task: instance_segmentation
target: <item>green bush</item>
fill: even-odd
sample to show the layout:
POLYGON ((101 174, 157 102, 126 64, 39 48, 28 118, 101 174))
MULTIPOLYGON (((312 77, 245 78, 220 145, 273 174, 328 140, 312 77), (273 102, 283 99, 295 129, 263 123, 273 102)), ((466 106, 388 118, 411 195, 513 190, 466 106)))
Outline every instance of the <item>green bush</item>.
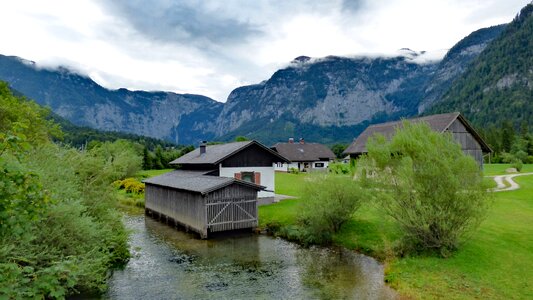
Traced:
POLYGON ((513 160, 513 161, 510 166, 511 168, 515 168, 518 172, 522 172, 521 171, 523 167, 523 164, 521 160, 517 159, 513 160))
POLYGON ((296 229, 301 237, 299 238, 305 243, 312 244, 329 242, 333 234, 337 232, 346 221, 348 221, 361 204, 366 199, 366 194, 355 181, 348 177, 329 174, 319 174, 310 175, 305 184, 304 189, 301 213, 299 217, 300 228, 296 229))
POLYGON ((478 165, 471 157, 464 154, 459 144, 455 143, 451 135, 434 132, 428 125, 403 122, 403 129, 397 131, 392 140, 388 141, 382 136, 376 136, 370 139, 367 145, 368 155, 358 162, 360 177, 364 177, 366 183, 373 187, 376 199, 390 216, 395 219, 404 236, 404 250, 409 251, 435 251, 444 257, 457 247, 460 241, 468 231, 476 227, 486 214, 490 196, 483 182, 482 174, 478 165))
POLYGON ((289 168, 289 173, 295 174, 299 174, 300 173, 298 168, 289 168))
POLYGON ((333 173, 334 174, 350 174, 351 172, 350 165, 345 163, 330 163, 328 168, 329 172, 333 173))

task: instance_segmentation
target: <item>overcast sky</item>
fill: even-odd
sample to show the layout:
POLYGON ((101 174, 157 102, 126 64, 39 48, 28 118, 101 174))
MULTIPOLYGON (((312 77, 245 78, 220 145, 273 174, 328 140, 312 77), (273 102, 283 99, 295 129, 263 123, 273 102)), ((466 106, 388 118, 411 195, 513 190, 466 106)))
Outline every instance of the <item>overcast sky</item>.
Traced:
POLYGON ((286 65, 294 58, 300 55, 319 57, 331 55, 391 54, 404 47, 418 51, 425 50, 438 57, 469 33, 480 28, 509 22, 530 0, 359 0, 318 1, 218 0, 214 1, 126 0, 97 0, 33 1, 17 0, 3 2, 0 14, 0 54, 18 56, 31 60, 44 67, 67 66, 89 76, 103 86, 113 89, 124 87, 129 89, 162 90, 206 95, 224 103, 231 90, 242 85, 256 83, 269 78, 275 70, 286 65))

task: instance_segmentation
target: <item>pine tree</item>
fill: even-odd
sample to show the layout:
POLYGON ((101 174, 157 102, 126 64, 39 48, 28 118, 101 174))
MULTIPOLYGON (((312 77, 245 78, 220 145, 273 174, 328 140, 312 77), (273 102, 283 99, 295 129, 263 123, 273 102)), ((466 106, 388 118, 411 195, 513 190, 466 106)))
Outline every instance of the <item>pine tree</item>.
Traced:
POLYGON ((514 138, 515 135, 513 126, 511 122, 507 120, 507 121, 504 122, 502 127, 501 144, 502 151, 506 152, 510 152, 514 138))
POLYGON ((153 163, 153 167, 156 169, 164 169, 164 160, 163 151, 161 147, 159 146, 157 146, 155 150, 155 158, 153 163))
POLYGON ((153 164, 151 154, 150 156, 150 152, 146 146, 143 149, 143 169, 145 170, 149 170, 153 168, 153 164))

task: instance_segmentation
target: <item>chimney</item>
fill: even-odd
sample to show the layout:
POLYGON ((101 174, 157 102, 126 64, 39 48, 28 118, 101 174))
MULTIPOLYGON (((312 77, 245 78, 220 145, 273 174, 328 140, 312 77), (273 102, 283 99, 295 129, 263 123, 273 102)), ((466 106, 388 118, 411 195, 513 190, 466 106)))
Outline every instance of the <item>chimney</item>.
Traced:
POLYGON ((305 144, 304 138, 300 138, 299 143, 301 144, 305 144))
POLYGON ((288 141, 289 144, 293 144, 294 142, 294 138, 289 138, 288 141))
POLYGON ((202 155, 206 153, 206 151, 207 141, 202 141, 199 148, 200 148, 200 155, 202 155))

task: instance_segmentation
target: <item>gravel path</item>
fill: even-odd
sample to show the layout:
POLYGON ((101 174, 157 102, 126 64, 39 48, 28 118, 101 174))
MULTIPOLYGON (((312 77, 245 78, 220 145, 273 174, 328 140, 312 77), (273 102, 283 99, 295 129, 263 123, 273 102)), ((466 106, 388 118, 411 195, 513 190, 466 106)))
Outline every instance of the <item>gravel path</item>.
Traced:
POLYGON ((519 189, 520 187, 513 179, 514 177, 528 175, 533 175, 533 172, 531 173, 511 174, 494 176, 493 178, 496 183, 497 183, 497 187, 493 189, 492 190, 492 191, 497 192, 506 191, 510 191, 519 189), (510 185, 508 188, 503 181, 507 181, 510 185))

